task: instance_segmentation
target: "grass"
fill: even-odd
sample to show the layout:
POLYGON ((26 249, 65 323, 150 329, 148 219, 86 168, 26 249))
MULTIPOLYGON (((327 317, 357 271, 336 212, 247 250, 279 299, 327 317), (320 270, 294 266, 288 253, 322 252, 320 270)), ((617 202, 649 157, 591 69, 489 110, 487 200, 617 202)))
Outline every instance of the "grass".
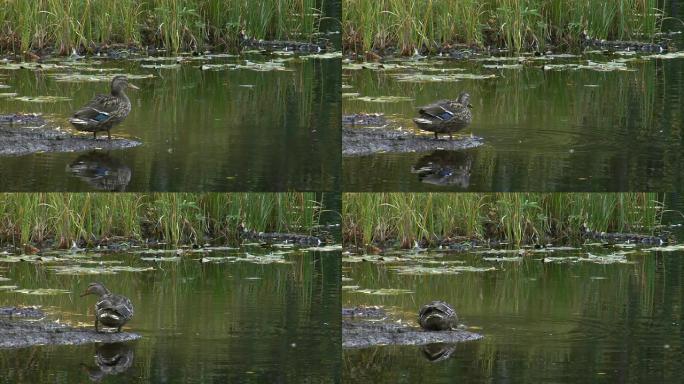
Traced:
POLYGON ((326 0, 265 0, 261 1, 241 0, 122 0, 111 1, 91 0, 6 0, 0 10, 0 47, 14 52, 55 46, 63 54, 70 54, 73 48, 115 43, 132 44, 139 46, 153 45, 177 52, 181 50, 200 50, 208 45, 232 47, 237 45, 239 32, 243 30, 248 36, 260 39, 312 39, 323 16, 319 10, 326 0))
POLYGON ((89 193, 31 193, 13 194, 0 194, 0 242, 16 245, 51 242, 63 247, 71 246, 71 242, 75 241, 91 245, 104 238, 119 236, 127 239, 142 240, 153 238, 173 244, 201 244, 210 241, 235 239, 237 225, 244 224, 249 230, 308 233, 318 222, 323 202, 312 193, 257 193, 227 194, 216 193, 196 194, 191 193, 121 194, 89 193))
POLYGON ((464 0, 343 0, 343 44, 345 49, 359 53, 396 46, 404 55, 413 54, 415 50, 425 47, 432 49, 449 44, 458 43, 473 45, 505 47, 513 51, 521 51, 531 49, 543 49, 549 44, 573 47, 579 43, 581 32, 586 31, 592 37, 604 39, 627 39, 644 36, 652 36, 657 32, 664 17, 658 6, 658 0, 464 0))
POLYGON ((452 194, 448 193, 371 193, 359 194, 349 193, 343 195, 343 242, 347 245, 364 246, 376 242, 397 241, 404 247, 411 247, 417 240, 427 240, 432 243, 444 237, 464 236, 481 240, 492 239, 502 240, 519 245, 554 240, 579 239, 581 225, 586 224, 591 230, 611 232, 650 231, 659 224, 663 205, 656 193, 625 193, 591 194, 570 193, 558 194, 528 193, 509 193, 489 194, 467 193, 452 194))

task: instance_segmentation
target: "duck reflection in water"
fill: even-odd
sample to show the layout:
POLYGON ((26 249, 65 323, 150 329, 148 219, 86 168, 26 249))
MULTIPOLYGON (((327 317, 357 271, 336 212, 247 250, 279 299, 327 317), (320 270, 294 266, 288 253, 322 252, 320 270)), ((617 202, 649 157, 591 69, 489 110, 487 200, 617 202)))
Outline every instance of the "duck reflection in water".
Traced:
POLYGON ((126 343, 105 343, 96 345, 95 358, 95 366, 87 366, 83 364, 84 369, 86 370, 91 381, 96 382, 100 382, 107 376, 121 374, 125 372, 132 366, 134 359, 134 350, 132 346, 126 343))
POLYGON ((67 165, 67 171, 83 180, 89 185, 97 190, 110 191, 119 191, 123 192, 129 183, 131 178, 131 169, 116 158, 112 157, 107 153, 99 151, 92 151, 76 158, 71 164, 67 165))
POLYGON ((424 183, 445 186, 455 186, 464 189, 469 188, 473 157, 471 153, 467 151, 447 151, 439 150, 425 156, 421 157, 412 169, 412 173, 418 174, 420 181, 424 183))
POLYGON ((422 353, 425 359, 431 362, 438 362, 443 361, 449 359, 456 350, 456 344, 442 343, 431 343, 433 344, 428 344, 422 347, 422 353))

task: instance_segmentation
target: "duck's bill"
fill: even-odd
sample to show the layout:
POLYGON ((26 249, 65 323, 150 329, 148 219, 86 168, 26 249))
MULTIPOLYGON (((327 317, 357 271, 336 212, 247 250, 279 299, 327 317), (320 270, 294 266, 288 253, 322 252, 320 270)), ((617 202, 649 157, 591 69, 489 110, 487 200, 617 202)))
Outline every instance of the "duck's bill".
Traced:
POLYGON ((129 83, 128 86, 129 87, 137 90, 140 89, 140 88, 134 85, 129 83))
POLYGON ((473 109, 473 105, 469 103, 467 106, 468 108, 473 109))
POLYGON ((88 293, 87 291, 83 293, 79 296, 82 297, 83 297, 89 294, 88 293))

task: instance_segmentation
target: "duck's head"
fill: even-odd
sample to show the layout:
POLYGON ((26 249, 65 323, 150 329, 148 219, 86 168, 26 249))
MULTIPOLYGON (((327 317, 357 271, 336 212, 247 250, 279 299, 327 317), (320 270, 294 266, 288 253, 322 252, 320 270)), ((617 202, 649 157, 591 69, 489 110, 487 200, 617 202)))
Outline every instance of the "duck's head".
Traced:
POLYGON ((124 92, 129 87, 133 89, 140 89, 134 85, 129 83, 127 77, 122 75, 114 77, 111 84, 112 94, 116 95, 124 92))
POLYGON ((459 96, 457 100, 458 103, 462 105, 466 106, 472 109, 473 107, 470 103, 470 96, 468 92, 462 92, 459 96))
POLYGON ((81 293, 81 297, 91 294, 94 294, 100 296, 106 295, 110 293, 108 289, 104 287, 103 283, 97 282, 91 282, 82 295, 81 293))

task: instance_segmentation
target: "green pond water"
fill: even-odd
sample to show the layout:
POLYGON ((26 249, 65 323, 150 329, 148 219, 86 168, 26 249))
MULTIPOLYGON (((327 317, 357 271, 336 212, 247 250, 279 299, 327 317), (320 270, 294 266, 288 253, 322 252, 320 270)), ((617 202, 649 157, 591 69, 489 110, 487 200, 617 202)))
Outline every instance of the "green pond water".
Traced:
POLYGON ((453 305, 466 329, 484 335, 483 339, 456 345, 452 357, 435 363, 424 357, 423 347, 386 346, 343 350, 343 381, 347 383, 480 382, 680 382, 684 353, 684 293, 681 288, 684 277, 684 250, 666 252, 625 248, 586 247, 579 249, 531 254, 515 261, 488 261, 483 258, 510 258, 516 254, 485 254, 475 253, 456 255, 423 254, 418 263, 396 262, 375 263, 343 261, 343 307, 362 305, 381 305, 393 313, 393 318, 415 323, 420 306, 434 300, 445 300, 453 305), (451 270, 453 274, 415 274, 415 265, 442 270, 451 270), (407 291, 388 295, 362 293, 358 291, 375 292, 382 288, 407 291), (476 267, 481 271, 457 271, 464 267, 476 267))
MULTIPOLYGON (((384 68, 360 69, 353 63, 343 64, 343 114, 364 113, 382 113, 403 129, 416 130, 412 119, 420 106, 442 99, 456 99, 461 91, 470 92, 474 122, 460 134, 482 137, 485 145, 469 150, 454 152, 436 150, 427 153, 385 154, 343 158, 343 184, 346 191, 655 191, 676 190, 684 185, 681 169, 684 164, 682 133, 684 126, 684 55, 673 58, 632 55, 604 54, 599 52, 570 57, 506 57, 497 59, 449 60, 405 60, 385 63, 384 68), (387 96, 400 98, 387 101, 387 96)), ((678 38, 678 46, 684 46, 684 41, 678 38)))
POLYGON ((0 285, 14 285, 21 289, 54 288, 69 292, 43 296, 18 293, 14 290, 0 289, 0 305, 39 305, 55 319, 77 325, 92 327, 95 296, 79 297, 90 281, 102 281, 112 292, 127 295, 135 305, 135 316, 123 329, 141 334, 142 339, 122 345, 45 346, 0 350, 0 383, 84 383, 99 378, 105 383, 138 382, 196 383, 205 382, 323 382, 340 382, 340 290, 340 252, 323 252, 285 248, 261 249, 258 245, 236 250, 216 250, 206 254, 186 253, 177 261, 144 261, 141 257, 174 257, 173 253, 145 255, 129 253, 95 257, 91 255, 71 262, 4 262, 0 255, 0 285), (113 374, 105 374, 97 367, 96 358, 110 356, 116 352, 133 360, 129 367, 113 374), (76 265, 91 268, 111 268, 119 266, 154 269, 145 271, 95 275, 75 274, 59 267, 76 265), (106 261, 104 266, 88 264, 87 260, 106 261))
POLYGON ((55 96, 61 99, 40 103, 23 101, 11 96, 0 97, 0 114, 20 113, 41 113, 52 124, 69 129, 68 117, 96 94, 109 92, 109 82, 103 76, 128 73, 134 77, 130 82, 141 89, 127 91, 132 103, 132 111, 126 120, 112 130, 113 136, 135 138, 144 144, 131 149, 74 153, 46 153, 15 157, 4 157, 0 163, 0 189, 4 191, 88 191, 103 188, 96 182, 77 177, 69 171, 69 165, 79 161, 91 161, 96 174, 123 175, 112 189, 131 191, 233 191, 334 190, 339 186, 340 136, 340 59, 305 55, 246 53, 240 57, 184 57, 178 66, 174 58, 141 61, 132 59, 120 60, 92 59, 79 61, 59 60, 46 63, 60 66, 56 68, 9 69, 18 63, 0 63, 0 93, 15 93, 19 97, 55 96), (86 75, 91 82, 72 75, 86 75), (240 65, 232 68, 226 64, 240 65))

